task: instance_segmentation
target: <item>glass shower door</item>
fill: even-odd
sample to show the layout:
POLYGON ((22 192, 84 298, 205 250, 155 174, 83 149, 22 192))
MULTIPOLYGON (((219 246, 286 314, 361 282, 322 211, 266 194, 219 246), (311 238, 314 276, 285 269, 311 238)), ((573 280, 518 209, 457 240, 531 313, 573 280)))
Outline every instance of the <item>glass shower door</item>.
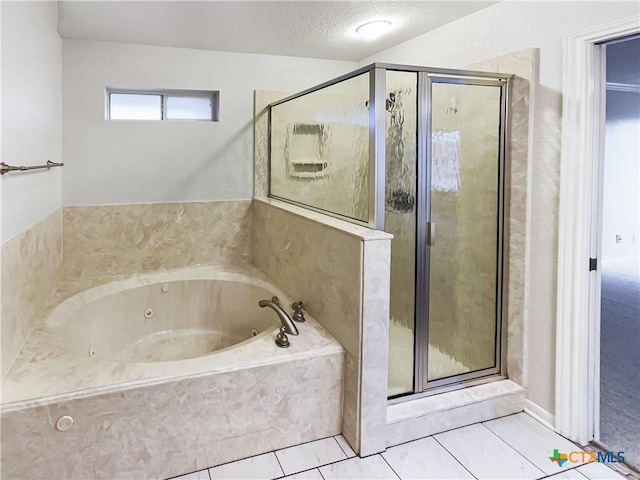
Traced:
POLYGON ((414 392, 414 342, 415 304, 417 185, 417 128, 418 114, 417 91, 417 72, 388 71, 386 73, 386 99, 385 104, 386 126, 385 213, 385 231, 393 234, 394 238, 391 245, 391 286, 389 332, 388 394, 391 397, 414 392))
POLYGON ((505 94, 504 82, 484 79, 424 76, 430 113, 430 136, 427 140, 428 152, 423 218, 425 225, 422 258, 426 270, 418 292, 420 302, 417 323, 424 326, 421 341, 422 368, 418 379, 423 389, 499 372, 502 255, 503 162, 501 135, 502 102, 500 97, 505 94))

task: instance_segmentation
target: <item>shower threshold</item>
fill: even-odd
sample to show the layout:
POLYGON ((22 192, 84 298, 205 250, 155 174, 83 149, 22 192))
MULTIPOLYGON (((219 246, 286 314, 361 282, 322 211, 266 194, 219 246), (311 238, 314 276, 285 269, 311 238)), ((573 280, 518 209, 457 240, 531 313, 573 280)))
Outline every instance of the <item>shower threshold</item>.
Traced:
POLYGON ((402 397, 398 403, 390 403, 387 408, 386 448, 452 429, 525 411, 525 389, 511 380, 503 379, 464 388, 460 388, 437 394, 402 397))

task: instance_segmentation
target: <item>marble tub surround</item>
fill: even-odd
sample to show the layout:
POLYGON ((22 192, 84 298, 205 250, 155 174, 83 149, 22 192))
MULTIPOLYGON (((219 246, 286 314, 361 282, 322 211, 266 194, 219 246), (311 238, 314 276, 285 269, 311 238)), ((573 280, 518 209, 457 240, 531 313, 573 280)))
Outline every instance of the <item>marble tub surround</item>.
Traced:
POLYGON ((386 414, 386 401, 388 334, 389 270, 391 235, 359 226, 274 199, 254 198, 254 260, 256 265, 292 297, 302 299, 308 312, 341 343, 345 350, 345 373, 342 432, 349 443, 362 457, 384 450, 384 430, 386 414))
MULTIPOLYGON (((9 404, 52 397, 74 395, 77 391, 118 390, 128 383, 139 385, 174 379, 187 375, 197 375, 252 364, 260 364, 286 361, 297 355, 333 354, 344 350, 310 315, 300 329, 306 334, 290 338, 292 346, 287 349, 277 348, 274 342, 277 325, 242 344, 206 356, 162 363, 101 360, 99 353, 93 358, 80 346, 62 343, 67 335, 61 335, 61 322, 69 322, 68 318, 74 311, 84 308, 90 303, 140 287, 175 282, 214 280, 245 283, 263 289, 266 295, 277 295, 285 305, 293 302, 286 294, 272 284, 266 276, 255 267, 197 267, 137 276, 110 282, 85 290, 90 281, 63 281, 55 297, 35 326, 2 383, 3 408, 10 408, 9 404), (74 375, 68 374, 70 367, 74 375)), ((255 310, 261 313, 270 313, 258 307, 256 302, 255 310)), ((141 322, 145 319, 140 311, 141 322)))
POLYGON ((1 377, 4 377, 33 327, 54 294, 62 276, 63 240, 63 232, 62 209, 58 209, 40 222, 6 243, 1 248, 2 280, 1 303, 1 377))
POLYGON ((2 428, 3 453, 1 466, 4 478, 163 478, 338 434, 342 427, 342 398, 344 367, 344 350, 308 313, 306 323, 299 324, 300 336, 290 337, 291 347, 282 350, 274 344, 275 326, 237 345, 209 355, 175 361, 136 363, 91 358, 55 340, 55 323, 64 321, 70 311, 134 288, 169 283, 175 292, 176 283, 217 279, 228 283, 239 282, 280 297, 284 304, 292 300, 267 281, 267 277, 253 266, 192 268, 150 274, 111 282, 73 294, 95 280, 83 279, 62 283, 58 294, 31 334, 3 383, 2 428), (74 424, 68 431, 57 431, 56 422, 63 415, 73 416, 74 424))
POLYGON ((193 266, 226 264, 243 265, 252 262, 251 247, 252 215, 250 200, 229 201, 64 207, 64 278, 94 276, 103 277, 113 274, 135 274, 193 266))
POLYGON ((256 90, 254 93, 254 197, 266 197, 269 192, 269 173, 268 169, 269 161, 269 123, 267 106, 272 103, 288 96, 296 92, 268 91, 256 90))
POLYGON ((263 364, 247 369, 186 377, 178 380, 73 398, 24 403, 21 407, 6 409, 2 415, 2 478, 54 478, 95 479, 165 478, 337 434, 341 431, 342 353, 321 356, 298 355, 288 362, 263 364), (74 417, 74 426, 64 433, 56 430, 55 423, 63 414, 74 417), (253 403, 246 399, 260 399, 253 403))
POLYGON ((386 442, 387 447, 397 445, 456 428, 524 411, 524 388, 509 380, 501 380, 408 401, 389 406, 387 411, 386 442))

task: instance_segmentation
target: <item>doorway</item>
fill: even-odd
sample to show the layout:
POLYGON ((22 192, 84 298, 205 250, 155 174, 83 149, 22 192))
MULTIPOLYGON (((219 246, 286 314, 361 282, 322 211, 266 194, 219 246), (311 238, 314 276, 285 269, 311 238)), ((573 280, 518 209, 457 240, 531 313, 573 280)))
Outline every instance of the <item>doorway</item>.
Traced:
POLYGON ((600 247, 600 414, 594 437, 595 441, 607 450, 614 452, 623 452, 625 463, 640 467, 640 237, 640 36, 611 41, 603 44, 606 81, 605 105, 604 152, 602 175, 602 189, 600 247))
POLYGON ((554 427, 558 433, 583 446, 600 439, 600 429, 601 330, 601 260, 603 170, 605 146, 606 82, 605 62, 606 46, 617 40, 630 39, 640 34, 640 16, 630 16, 566 37, 563 60, 562 151, 560 178, 556 336, 556 369, 554 427))

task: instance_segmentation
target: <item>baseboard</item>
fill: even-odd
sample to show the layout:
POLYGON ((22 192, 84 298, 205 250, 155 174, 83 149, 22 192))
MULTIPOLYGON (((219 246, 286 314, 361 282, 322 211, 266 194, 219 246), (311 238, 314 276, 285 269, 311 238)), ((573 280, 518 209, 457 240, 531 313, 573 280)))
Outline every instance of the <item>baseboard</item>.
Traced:
POLYGON ((524 411, 531 416, 549 428, 555 431, 555 416, 544 409, 530 400, 529 399, 525 399, 524 411))

